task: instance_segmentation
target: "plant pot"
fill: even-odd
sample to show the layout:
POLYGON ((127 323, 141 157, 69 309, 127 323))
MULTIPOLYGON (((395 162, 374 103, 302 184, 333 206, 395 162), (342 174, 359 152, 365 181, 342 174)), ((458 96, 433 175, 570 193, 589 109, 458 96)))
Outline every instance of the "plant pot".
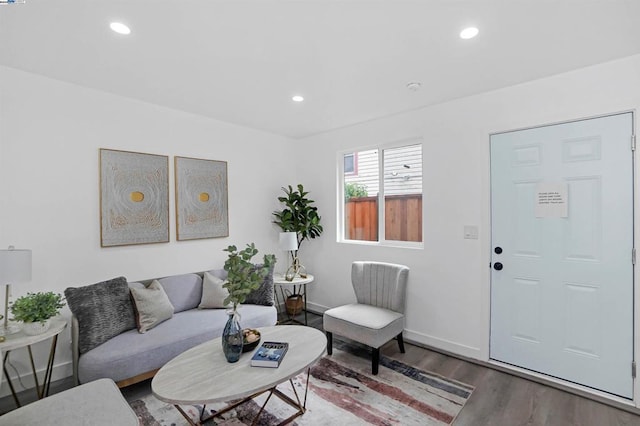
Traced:
POLYGON ((50 319, 48 319, 43 322, 24 322, 22 328, 23 332, 28 335, 37 335, 45 333, 49 329, 50 323, 50 319))
POLYGON ((301 313, 303 308, 303 296, 300 294, 292 294, 287 297, 285 303, 287 313, 289 316, 293 316, 297 315, 301 313))

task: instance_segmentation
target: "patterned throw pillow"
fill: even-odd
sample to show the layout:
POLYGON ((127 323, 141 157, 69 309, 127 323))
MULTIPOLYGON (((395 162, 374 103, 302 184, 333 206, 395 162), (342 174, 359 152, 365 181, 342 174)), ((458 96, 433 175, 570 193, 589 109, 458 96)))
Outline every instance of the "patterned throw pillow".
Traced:
POLYGON ((173 315, 174 311, 174 307, 171 303, 161 284, 157 280, 153 280, 149 287, 143 288, 131 287, 130 290, 136 312, 138 331, 144 333, 166 320, 170 319, 173 315))
POLYGON ((78 321, 79 331, 79 353, 84 353, 125 331, 135 328, 136 324, 133 307, 126 278, 120 277, 79 288, 68 287, 64 292, 69 308, 78 321))
MULTIPOLYGON (((272 306, 274 305, 274 294, 273 271, 273 266, 272 266, 260 286, 255 290, 249 294, 248 294, 244 303, 249 304, 272 306)), ((259 264, 254 266, 257 268, 261 268, 263 265, 259 264)))

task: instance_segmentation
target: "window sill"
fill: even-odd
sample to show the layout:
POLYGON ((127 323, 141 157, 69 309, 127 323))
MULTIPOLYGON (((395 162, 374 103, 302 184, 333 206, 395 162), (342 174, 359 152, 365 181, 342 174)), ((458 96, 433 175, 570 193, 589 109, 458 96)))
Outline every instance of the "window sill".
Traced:
POLYGON ((350 240, 338 240, 337 243, 342 244, 377 247, 385 247, 407 249, 420 250, 424 250, 424 243, 395 241, 372 241, 350 240))

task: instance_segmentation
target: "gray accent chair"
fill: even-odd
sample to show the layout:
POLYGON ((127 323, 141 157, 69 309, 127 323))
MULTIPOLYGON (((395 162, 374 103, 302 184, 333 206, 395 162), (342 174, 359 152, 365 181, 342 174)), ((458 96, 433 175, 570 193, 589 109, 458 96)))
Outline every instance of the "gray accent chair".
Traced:
POLYGON ((379 356, 379 348, 396 337, 401 353, 405 353, 402 333, 404 329, 406 290, 409 268, 402 265, 381 262, 357 261, 352 263, 351 279, 356 297, 357 303, 345 305, 327 310, 323 316, 323 324, 327 337, 327 354, 332 355, 332 343, 333 333, 364 344, 372 348, 372 374, 378 374, 379 356))

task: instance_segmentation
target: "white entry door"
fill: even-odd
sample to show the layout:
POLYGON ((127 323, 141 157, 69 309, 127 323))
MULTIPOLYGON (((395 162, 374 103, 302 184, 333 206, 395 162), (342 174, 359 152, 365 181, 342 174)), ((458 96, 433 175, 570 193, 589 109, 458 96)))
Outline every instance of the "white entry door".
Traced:
POLYGON ((496 360, 627 398, 633 398, 633 153, 631 147, 633 124, 632 112, 610 116, 491 135, 491 222, 492 226, 491 321, 490 357, 496 360))

